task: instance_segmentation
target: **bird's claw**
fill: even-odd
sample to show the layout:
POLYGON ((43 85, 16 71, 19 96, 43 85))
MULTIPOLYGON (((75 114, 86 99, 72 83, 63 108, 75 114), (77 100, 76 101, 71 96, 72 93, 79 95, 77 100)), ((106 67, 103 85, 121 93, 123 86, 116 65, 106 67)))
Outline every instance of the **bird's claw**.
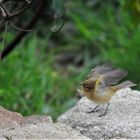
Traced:
POLYGON ((97 116, 99 117, 103 117, 108 113, 106 112, 103 113, 97 116))

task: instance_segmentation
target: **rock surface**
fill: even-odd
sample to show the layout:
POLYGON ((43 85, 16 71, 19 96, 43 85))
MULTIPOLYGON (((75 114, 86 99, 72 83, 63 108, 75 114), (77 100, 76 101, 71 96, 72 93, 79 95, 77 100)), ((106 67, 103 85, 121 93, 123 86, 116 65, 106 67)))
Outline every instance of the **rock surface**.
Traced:
POLYGON ((104 110, 105 106, 101 106, 99 107, 99 111, 94 113, 85 113, 95 107, 95 103, 91 102, 86 98, 85 97, 80 100, 75 107, 74 107, 58 118, 58 122, 64 123, 79 131, 82 134, 90 138, 95 139, 113 139, 120 138, 127 139, 125 138, 134 139, 140 139, 140 92, 131 90, 132 89, 125 89, 118 91, 114 96, 111 101, 108 112, 104 117, 98 117, 99 113, 100 115, 104 110))
POLYGON ((11 112, 1 107, 0 108, 0 139, 40 139, 88 139, 87 137, 83 136, 77 131, 66 125, 61 123, 53 123, 51 117, 45 116, 41 116, 35 115, 27 117, 24 117, 18 113, 14 112, 11 112))

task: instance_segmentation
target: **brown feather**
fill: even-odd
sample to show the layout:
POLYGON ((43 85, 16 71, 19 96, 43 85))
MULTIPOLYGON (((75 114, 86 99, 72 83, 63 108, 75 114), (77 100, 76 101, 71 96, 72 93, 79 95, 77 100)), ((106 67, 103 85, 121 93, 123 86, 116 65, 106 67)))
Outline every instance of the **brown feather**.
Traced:
POLYGON ((99 76, 104 74, 112 70, 113 70, 113 68, 111 64, 105 63, 107 64, 104 64, 97 66, 91 70, 92 71, 88 74, 87 79, 93 77, 94 77, 98 78, 99 76))
POLYGON ((104 74, 104 83, 107 85, 113 85, 117 84, 120 80, 127 76, 127 72, 121 69, 117 69, 112 71, 111 71, 104 74))

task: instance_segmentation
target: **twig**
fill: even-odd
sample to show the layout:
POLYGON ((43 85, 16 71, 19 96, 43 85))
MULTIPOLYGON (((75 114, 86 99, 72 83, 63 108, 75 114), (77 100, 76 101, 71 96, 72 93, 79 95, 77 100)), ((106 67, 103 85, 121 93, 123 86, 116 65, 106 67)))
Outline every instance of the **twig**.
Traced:
POLYGON ((33 30, 23 29, 21 28, 16 26, 13 22, 9 21, 10 25, 17 30, 23 32, 29 32, 33 30))
POLYGON ((10 13, 4 5, 0 3, 0 8, 2 13, 3 19, 4 21, 8 21, 14 18, 15 17, 16 17, 20 15, 26 11, 31 5, 34 1, 34 0, 31 1, 31 2, 26 5, 28 6, 26 6, 20 10, 14 13, 10 13))
MULTIPOLYGON (((11 43, 9 44, 2 50, 1 59, 4 59, 8 54, 14 50, 14 49, 20 42, 28 33, 29 32, 19 32, 11 43)), ((45 0, 40 0, 39 3, 40 1, 40 5, 39 5, 37 10, 33 17, 29 22, 24 28, 25 29, 32 29, 35 25, 38 20, 44 11, 46 6, 45 4, 45 0)))
MULTIPOLYGON (((5 45, 6 34, 7 32, 8 22, 5 23, 4 34, 2 42, 2 49, 0 50, 3 50, 5 45)), ((0 54, 0 61, 2 57, 2 51, 0 54)))

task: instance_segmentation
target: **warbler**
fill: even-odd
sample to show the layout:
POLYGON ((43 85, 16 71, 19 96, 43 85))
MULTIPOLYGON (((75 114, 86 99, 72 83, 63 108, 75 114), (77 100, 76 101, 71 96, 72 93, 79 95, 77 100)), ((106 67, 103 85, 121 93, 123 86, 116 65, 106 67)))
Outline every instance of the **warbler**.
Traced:
POLYGON ((103 64, 98 66, 97 66, 91 70, 91 71, 88 75, 86 79, 81 83, 82 87, 82 91, 79 90, 80 94, 82 92, 88 99, 98 104, 97 105, 93 110, 92 110, 87 113, 90 113, 95 112, 99 105, 103 104, 107 104, 106 108, 103 114, 100 114, 99 117, 100 117, 104 116, 107 112, 110 101, 112 97, 116 92, 117 91, 124 88, 131 87, 135 86, 136 84, 128 80, 129 81, 125 81, 119 84, 118 83, 120 80, 127 76, 127 72, 121 69, 116 69, 111 66, 113 65, 107 64, 103 64))

